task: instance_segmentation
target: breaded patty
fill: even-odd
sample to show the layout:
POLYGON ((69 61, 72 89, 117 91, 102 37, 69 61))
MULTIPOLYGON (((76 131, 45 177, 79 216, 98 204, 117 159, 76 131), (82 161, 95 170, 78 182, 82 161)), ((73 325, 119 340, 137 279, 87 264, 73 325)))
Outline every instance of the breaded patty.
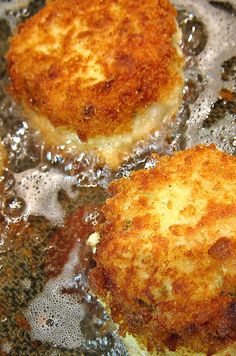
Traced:
POLYGON ((4 166, 4 164, 6 160, 6 152, 1 142, 1 139, 0 142, 0 176, 1 176, 4 166))
POLYGON ((155 169, 137 171, 128 178, 114 181, 109 188, 114 197, 108 199, 103 209, 104 221, 99 230, 100 238, 95 256, 96 266, 92 271, 90 276, 93 289, 110 310, 113 320, 120 325, 121 332, 128 332, 156 355, 169 355, 168 351, 174 351, 173 355, 188 355, 192 351, 194 355, 209 355, 223 350, 228 347, 235 351, 219 353, 223 355, 232 356, 236 355, 236 158, 220 152, 213 146, 199 146, 170 156, 159 158, 155 169))
POLYGON ((86 151, 95 151, 112 167, 117 166, 122 159, 127 156, 133 144, 159 128, 162 121, 170 119, 175 115, 182 97, 183 77, 183 60, 179 45, 180 33, 176 21, 176 9, 166 0, 141 0, 137 2, 130 0, 56 0, 48 2, 44 9, 20 26, 18 33, 12 37, 7 58, 13 96, 21 103, 34 128, 39 129, 47 143, 55 145, 66 145, 67 149, 73 152, 86 151))

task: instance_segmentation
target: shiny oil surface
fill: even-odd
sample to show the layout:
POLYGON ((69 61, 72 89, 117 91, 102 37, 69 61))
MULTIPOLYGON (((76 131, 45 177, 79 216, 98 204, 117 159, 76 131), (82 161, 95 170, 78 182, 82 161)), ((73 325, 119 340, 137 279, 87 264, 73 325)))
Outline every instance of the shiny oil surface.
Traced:
POLYGON ((106 167, 99 167, 97 160, 82 153, 76 157, 63 157, 52 151, 46 150, 36 132, 32 132, 19 108, 7 94, 6 89, 8 81, 4 56, 8 47, 8 40, 18 24, 34 14, 44 5, 44 1, 14 0, 1 0, 0 5, 0 136, 7 150, 9 157, 6 170, 0 180, 0 354, 23 355, 127 355, 126 351, 106 312, 90 292, 87 277, 88 271, 92 266, 91 254, 86 244, 87 237, 95 229, 100 217, 100 207, 108 195, 107 186, 111 180, 129 175, 132 170, 151 167, 153 163, 149 153, 156 152, 163 155, 201 143, 214 143, 222 150, 230 154, 236 154, 236 2, 181 0, 175 0, 178 11, 178 21, 183 33, 182 46, 186 59, 184 97, 184 102, 178 113, 177 120, 137 145, 130 160, 124 163, 118 172, 112 172, 106 167))

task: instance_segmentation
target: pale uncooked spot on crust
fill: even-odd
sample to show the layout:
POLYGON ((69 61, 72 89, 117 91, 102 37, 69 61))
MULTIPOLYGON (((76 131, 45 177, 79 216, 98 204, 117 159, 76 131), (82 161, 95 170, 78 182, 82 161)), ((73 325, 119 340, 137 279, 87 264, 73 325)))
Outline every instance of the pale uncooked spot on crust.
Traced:
POLYGON ((98 232, 94 232, 96 233, 91 234, 88 239, 86 244, 91 247, 93 253, 97 252, 96 251, 96 247, 99 242, 100 238, 100 234, 98 232))
POLYGON ((6 156, 6 152, 0 140, 0 175, 1 175, 3 170, 7 155, 6 156))

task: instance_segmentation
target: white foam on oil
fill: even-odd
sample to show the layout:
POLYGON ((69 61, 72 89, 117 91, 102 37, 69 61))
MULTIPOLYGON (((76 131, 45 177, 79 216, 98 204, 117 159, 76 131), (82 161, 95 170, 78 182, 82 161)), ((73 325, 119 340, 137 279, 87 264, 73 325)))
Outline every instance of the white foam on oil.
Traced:
POLYGON ((45 172, 39 167, 38 168, 26 170, 21 173, 15 173, 14 175, 16 183, 15 184, 15 190, 17 195, 25 201, 26 205, 24 213, 25 216, 34 215, 43 216, 54 223, 60 225, 64 221, 65 212, 58 200, 58 195, 59 191, 64 190, 72 200, 77 196, 77 192, 73 192, 72 188, 75 183, 76 179, 75 177, 68 176, 56 169, 51 169, 45 172))
POLYGON ((49 280, 46 284, 41 294, 38 295, 30 304, 25 314, 31 326, 31 338, 45 343, 46 342, 58 347, 64 347, 68 349, 74 349, 80 347, 84 340, 84 338, 81 331, 80 324, 85 314, 82 302, 81 304, 71 295, 61 293, 63 288, 70 288, 74 287, 73 276, 74 267, 79 264, 78 257, 78 252, 79 248, 77 244, 72 251, 66 264, 63 269, 62 273, 57 277, 49 280))

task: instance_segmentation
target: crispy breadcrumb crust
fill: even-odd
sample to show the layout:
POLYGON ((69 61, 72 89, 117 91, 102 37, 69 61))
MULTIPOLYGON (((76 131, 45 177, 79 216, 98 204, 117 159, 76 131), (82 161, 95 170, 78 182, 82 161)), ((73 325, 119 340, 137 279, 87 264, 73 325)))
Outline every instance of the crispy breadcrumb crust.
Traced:
POLYGON ((150 350, 162 351, 166 349, 177 351, 183 347, 190 351, 203 352, 210 354, 217 352, 236 341, 236 158, 220 152, 213 146, 199 146, 167 157, 155 157, 158 161, 156 168, 134 172, 131 177, 115 181, 110 186, 110 191, 114 196, 107 201, 103 209, 105 221, 100 226, 101 239, 95 256, 96 266, 92 271, 90 277, 93 290, 104 302, 110 310, 114 321, 120 324, 121 332, 127 331, 135 336, 150 350))
POLYGON ((9 51, 7 55, 8 67, 11 83, 11 92, 16 99, 23 103, 24 107, 47 117, 55 127, 62 126, 76 131, 82 141, 101 135, 108 135, 120 134, 131 130, 133 115, 153 102, 160 102, 169 96, 175 86, 182 86, 182 74, 183 58, 173 39, 177 32, 176 17, 176 9, 166 0, 103 0, 56 0, 47 2, 46 7, 19 27, 19 32, 12 37, 9 51))

